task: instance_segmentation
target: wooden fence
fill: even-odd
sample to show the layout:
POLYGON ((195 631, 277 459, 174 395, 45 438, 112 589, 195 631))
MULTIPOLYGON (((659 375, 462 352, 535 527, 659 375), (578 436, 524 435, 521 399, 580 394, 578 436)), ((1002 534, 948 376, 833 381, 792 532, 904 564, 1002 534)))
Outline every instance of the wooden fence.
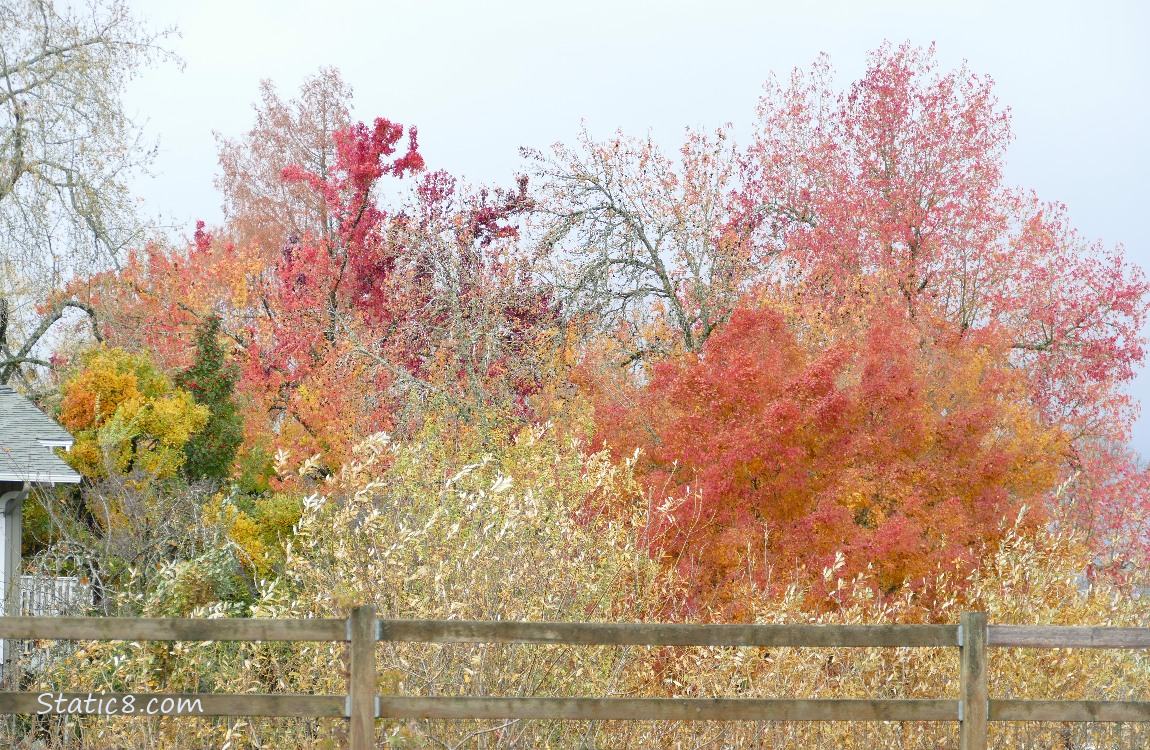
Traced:
POLYGON ((0 691, 0 714, 108 713, 109 706, 139 708, 133 713, 197 716, 338 717, 349 719, 350 750, 373 748, 375 718, 788 721, 958 721, 961 750, 985 750, 989 721, 1090 722, 1150 722, 1150 701, 1000 700, 988 698, 987 649, 995 647, 1050 648, 1150 648, 1150 628, 988 625, 985 613, 963 613, 959 625, 720 625, 376 620, 374 606, 355 607, 349 619, 139 619, 47 617, 0 617, 0 638, 28 640, 229 641, 349 642, 350 674, 347 695, 249 694, 54 694, 0 691), (415 697, 374 695, 377 642, 389 642, 750 647, 954 647, 960 651, 960 699, 928 699, 564 698, 415 697))

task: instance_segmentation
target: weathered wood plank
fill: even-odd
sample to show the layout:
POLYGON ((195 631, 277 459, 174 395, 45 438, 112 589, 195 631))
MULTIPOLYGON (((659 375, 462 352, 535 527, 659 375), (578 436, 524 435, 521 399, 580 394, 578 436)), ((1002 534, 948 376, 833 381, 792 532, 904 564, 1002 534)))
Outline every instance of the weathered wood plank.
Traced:
POLYGON ((966 612, 961 615, 962 638, 960 674, 961 717, 960 740, 959 746, 961 750, 986 750, 988 746, 988 680, 986 650, 987 628, 987 615, 983 612, 966 612))
POLYGON ((989 629, 987 646, 995 647, 1052 648, 1150 648, 1150 628, 1095 627, 1077 626, 1035 626, 991 625, 989 629))
POLYGON ((375 747, 374 734, 376 711, 375 683, 376 673, 376 631, 375 608, 372 604, 353 608, 348 624, 351 636, 349 692, 350 700, 349 750, 370 750, 375 747))
POLYGON ((1089 701, 1067 700, 990 700, 990 720, 997 721, 1089 722, 1150 722, 1150 701, 1089 701))
POLYGON ((518 622, 504 621, 482 622, 431 620, 381 620, 381 641, 453 643, 534 643, 588 645, 638 645, 804 647, 957 647, 957 625, 861 625, 839 626, 811 625, 723 625, 603 623, 518 622))
POLYGON ((98 617, 0 617, 0 638, 25 640, 50 639, 161 641, 347 641, 346 620, 324 619, 259 619, 255 618, 203 619, 165 619, 98 617))
POLYGON ((954 700, 854 700, 699 699, 516 698, 446 697, 403 697, 383 696, 381 700, 381 716, 395 718, 471 718, 494 719, 630 720, 823 721, 956 721, 958 717, 958 702, 954 700))
POLYGON ((74 714, 140 716, 158 715, 171 716, 261 716, 288 717, 345 717, 346 696, 286 694, 225 694, 87 693, 60 693, 0 692, 0 714, 74 714))

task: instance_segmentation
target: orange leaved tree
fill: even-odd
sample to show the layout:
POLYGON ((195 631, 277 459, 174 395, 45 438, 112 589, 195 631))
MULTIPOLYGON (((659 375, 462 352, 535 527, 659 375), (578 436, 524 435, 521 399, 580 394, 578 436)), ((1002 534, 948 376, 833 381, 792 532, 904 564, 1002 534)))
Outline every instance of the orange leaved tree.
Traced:
POLYGON ((183 369, 191 364, 195 331, 214 318, 240 372, 235 395, 245 406, 246 446, 286 450, 301 459, 318 453, 330 469, 348 460, 352 446, 369 434, 413 426, 430 408, 448 408, 463 422, 484 422, 494 405, 524 414, 527 398, 540 389, 539 371, 556 316, 532 257, 518 246, 518 223, 532 205, 523 179, 510 189, 469 188, 442 171, 425 173, 416 130, 380 117, 369 123, 351 123, 348 112, 349 91, 333 70, 307 81, 298 100, 285 103, 265 84, 256 126, 247 138, 222 144, 227 223, 215 232, 200 224, 187 248, 152 247, 133 255, 121 269, 78 284, 75 292, 100 312, 107 340, 127 348, 151 350, 166 369, 183 369))
POLYGON ((646 480, 655 517, 647 541, 662 559, 680 569, 693 588, 694 606, 716 600, 737 617, 739 608, 730 594, 749 580, 762 587, 803 578, 816 584, 840 555, 844 576, 872 568, 873 578, 885 592, 922 581, 939 568, 963 567, 1013 523, 1024 505, 1039 506, 1025 517, 1031 525, 1041 520, 1042 498, 1055 486, 1066 448, 1062 432, 1042 425, 1027 399, 1027 382, 1002 361, 1002 344, 990 335, 931 340, 921 335, 902 307, 890 304, 872 306, 866 321, 825 340, 770 309, 739 309, 702 349, 653 366, 648 384, 594 392, 599 438, 628 455, 638 449, 637 470, 646 480))

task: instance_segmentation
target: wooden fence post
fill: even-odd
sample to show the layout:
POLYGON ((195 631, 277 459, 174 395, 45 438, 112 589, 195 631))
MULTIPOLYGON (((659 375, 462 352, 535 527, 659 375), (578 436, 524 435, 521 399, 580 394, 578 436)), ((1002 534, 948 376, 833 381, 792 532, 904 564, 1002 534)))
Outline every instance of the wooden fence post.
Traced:
POLYGON ((348 622, 350 649, 349 708, 349 724, 350 750, 372 750, 374 746, 374 736, 376 712, 375 684, 376 680, 376 629, 375 608, 372 604, 354 607, 348 622))
POLYGON ((987 614, 982 612, 966 612, 961 615, 960 623, 961 629, 960 718, 960 750, 986 750, 988 746, 988 701, 986 649, 987 641, 987 614))

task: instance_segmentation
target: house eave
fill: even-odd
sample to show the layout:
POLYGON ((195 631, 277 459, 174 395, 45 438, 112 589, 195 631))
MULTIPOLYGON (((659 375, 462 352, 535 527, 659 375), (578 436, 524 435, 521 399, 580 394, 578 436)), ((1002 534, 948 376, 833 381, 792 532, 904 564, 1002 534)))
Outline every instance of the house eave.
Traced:
POLYGON ((66 451, 70 451, 74 444, 74 440, 68 439, 69 440, 50 438, 37 438, 37 442, 42 446, 50 449, 57 448, 61 448, 66 451))
POLYGON ((14 482, 38 484, 79 484, 83 478, 76 472, 39 472, 28 474, 20 474, 12 472, 0 472, 0 482, 14 482))

